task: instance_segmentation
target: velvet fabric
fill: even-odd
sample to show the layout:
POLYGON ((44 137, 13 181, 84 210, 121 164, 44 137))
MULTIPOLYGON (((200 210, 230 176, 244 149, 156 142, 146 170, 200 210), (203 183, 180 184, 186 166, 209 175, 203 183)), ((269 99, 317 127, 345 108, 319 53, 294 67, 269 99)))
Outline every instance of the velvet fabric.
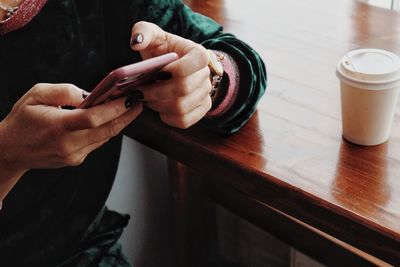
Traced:
MULTIPOLYGON (((192 11, 178 0, 49 0, 38 15, 22 28, 0 36, 0 104, 0 119, 4 118, 18 99, 35 84, 40 82, 55 83, 72 83, 88 91, 106 74, 114 68, 140 60, 140 55, 129 48, 131 26, 136 22, 143 20, 156 23, 167 31, 186 37, 207 47, 229 53, 239 65, 241 78, 239 94, 231 109, 222 116, 204 121, 212 130, 224 134, 231 134, 237 131, 251 116, 259 99, 265 91, 266 75, 264 64, 258 54, 247 45, 230 34, 223 33, 221 27, 213 21, 192 11)), ((109 211, 104 206, 114 180, 120 152, 121 140, 121 135, 111 140, 101 148, 90 154, 82 165, 52 170, 32 170, 25 174, 5 199, 0 214, 0 266, 129 266, 117 242, 123 228, 128 222, 128 216, 109 211)))

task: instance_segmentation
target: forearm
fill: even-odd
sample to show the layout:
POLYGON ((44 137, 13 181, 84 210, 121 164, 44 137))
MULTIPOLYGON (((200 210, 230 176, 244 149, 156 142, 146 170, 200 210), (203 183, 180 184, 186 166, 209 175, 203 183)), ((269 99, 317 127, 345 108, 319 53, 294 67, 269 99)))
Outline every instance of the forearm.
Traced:
POLYGON ((13 170, 8 167, 5 163, 0 161, 0 202, 2 201, 14 186, 22 176, 24 173, 24 171, 13 170))
POLYGON ((8 158, 11 154, 16 148, 12 146, 7 138, 7 135, 5 131, 5 123, 3 120, 0 124, 0 152, 1 150, 0 157, 0 201, 2 201, 22 176, 25 172, 25 170, 20 169, 16 166, 14 161, 10 158, 8 158))

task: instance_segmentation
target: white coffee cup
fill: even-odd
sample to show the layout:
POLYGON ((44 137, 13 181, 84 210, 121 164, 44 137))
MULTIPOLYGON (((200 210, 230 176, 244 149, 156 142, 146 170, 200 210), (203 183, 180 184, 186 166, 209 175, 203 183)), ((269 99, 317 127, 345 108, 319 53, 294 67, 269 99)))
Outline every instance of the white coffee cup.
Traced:
POLYGON ((361 145, 377 145, 387 141, 390 135, 400 87, 400 57, 388 51, 377 49, 357 49, 349 52, 338 62, 336 72, 337 76, 340 80, 341 92, 342 118, 342 132, 344 138, 353 143, 361 145))

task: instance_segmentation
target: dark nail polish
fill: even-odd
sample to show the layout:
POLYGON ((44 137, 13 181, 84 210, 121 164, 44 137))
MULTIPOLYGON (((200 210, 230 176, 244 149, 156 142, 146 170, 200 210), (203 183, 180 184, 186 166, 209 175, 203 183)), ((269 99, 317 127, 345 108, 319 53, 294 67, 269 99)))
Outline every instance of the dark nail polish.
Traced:
POLYGON ((128 97, 125 102, 125 106, 127 110, 129 108, 132 107, 135 102, 131 97, 128 97))
POLYGON ((132 107, 136 102, 144 99, 144 97, 143 92, 142 92, 138 90, 134 90, 134 92, 133 90, 127 99, 126 99, 125 103, 125 107, 128 108, 132 107))
POLYGON ((143 42, 143 35, 139 33, 132 37, 131 42, 130 40, 130 45, 133 46, 137 44, 139 44, 143 42))
POLYGON ((82 98, 84 99, 90 94, 88 92, 84 91, 82 91, 82 98))
POLYGON ((73 110, 76 108, 73 106, 67 105, 65 106, 61 106, 62 109, 69 110, 73 110))
POLYGON ((172 78, 172 74, 169 72, 161 71, 157 73, 154 76, 156 80, 168 80, 172 78))

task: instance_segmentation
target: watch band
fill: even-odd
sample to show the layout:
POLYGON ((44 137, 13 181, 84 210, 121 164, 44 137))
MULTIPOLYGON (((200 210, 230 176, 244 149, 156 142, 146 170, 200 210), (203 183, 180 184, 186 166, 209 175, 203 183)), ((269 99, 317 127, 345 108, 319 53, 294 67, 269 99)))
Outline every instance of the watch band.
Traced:
POLYGON ((207 49, 209 61, 208 65, 210 70, 210 79, 212 87, 210 92, 210 96, 213 101, 217 98, 218 92, 218 90, 220 86, 224 72, 223 66, 221 62, 224 60, 224 55, 216 51, 208 50, 207 49))
POLYGON ((235 60, 228 54, 222 51, 218 51, 213 52, 222 56, 220 62, 223 67, 223 75, 218 88, 215 95, 213 99, 213 104, 211 110, 207 113, 206 117, 209 118, 218 117, 226 113, 236 101, 239 89, 240 77, 239 69, 237 64, 235 60))

